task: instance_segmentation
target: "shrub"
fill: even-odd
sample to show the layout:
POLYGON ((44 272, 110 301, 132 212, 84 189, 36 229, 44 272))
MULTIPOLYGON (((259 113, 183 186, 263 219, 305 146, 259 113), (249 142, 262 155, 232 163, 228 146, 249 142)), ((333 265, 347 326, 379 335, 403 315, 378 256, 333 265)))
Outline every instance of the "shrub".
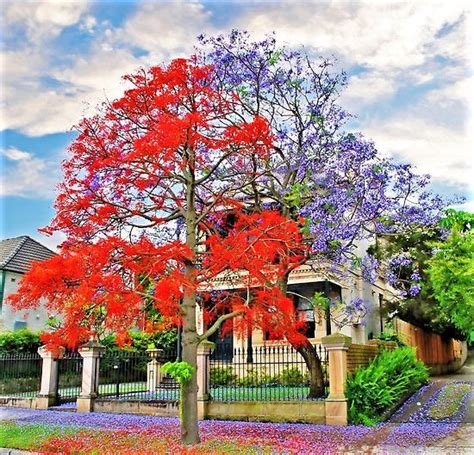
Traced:
POLYGON ((268 375, 267 375, 265 371, 261 370, 257 370, 249 369, 246 375, 238 380, 238 385, 243 386, 257 386, 265 384, 272 383, 272 378, 268 375))
POLYGON ((406 344, 399 338, 397 334, 384 331, 377 336, 377 339, 385 341, 392 341, 396 343, 397 343, 398 347, 406 347, 406 344))
POLYGON ((21 393, 30 392, 37 392, 39 384, 39 378, 35 377, 24 377, 22 378, 4 378, 0 380, 0 395, 5 395, 21 393))
MULTIPOLYGON (((131 344, 123 348, 124 350, 138 352, 146 352, 147 349, 151 347, 155 348, 166 349, 175 348, 177 338, 176 329, 164 332, 159 332, 151 334, 140 332, 130 332, 131 344)), ((118 351, 119 348, 116 342, 114 334, 109 334, 101 340, 101 344, 105 346, 108 351, 118 351)))
POLYGON ((161 366, 161 372, 167 374, 171 377, 178 381, 180 385, 184 385, 185 383, 189 382, 195 372, 195 368, 188 363, 184 361, 180 362, 174 361, 176 362, 168 362, 161 366))
POLYGON ((300 386, 308 384, 308 378, 307 374, 303 374, 296 366, 291 368, 286 368, 282 371, 278 377, 278 383, 284 386, 300 386))
POLYGON ((360 368, 347 379, 347 395, 349 403, 349 418, 352 424, 372 425, 382 420, 382 416, 391 410, 406 396, 416 391, 428 378, 428 371, 424 364, 416 358, 413 348, 399 348, 393 351, 385 351, 378 356, 366 367, 360 368))
POLYGON ((23 329, 15 332, 5 332, 0 335, 0 354, 19 353, 36 353, 41 344, 39 334, 32 332, 27 329, 23 329))
POLYGON ((210 374, 210 381, 212 385, 217 386, 224 386, 232 384, 236 380, 237 376, 233 372, 233 368, 229 366, 230 367, 215 367, 211 369, 210 374))

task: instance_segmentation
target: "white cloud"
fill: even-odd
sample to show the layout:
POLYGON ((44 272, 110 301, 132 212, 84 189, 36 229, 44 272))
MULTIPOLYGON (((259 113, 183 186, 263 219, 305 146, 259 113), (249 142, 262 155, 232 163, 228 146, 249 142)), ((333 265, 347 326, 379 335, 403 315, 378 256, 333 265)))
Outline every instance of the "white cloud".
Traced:
POLYGON ((55 252, 58 252, 58 246, 62 243, 67 239, 66 235, 61 232, 57 231, 51 235, 43 234, 39 232, 36 234, 32 235, 32 237, 43 245, 55 252))
POLYGON ((192 50, 196 38, 200 33, 212 31, 213 27, 210 24, 210 13, 206 11, 205 6, 197 2, 175 1, 173 2, 159 2, 142 3, 136 12, 126 23, 123 28, 117 32, 121 36, 116 36, 120 41, 128 43, 150 52, 151 58, 155 64, 160 63, 164 59, 186 55, 192 50))
POLYGON ((465 203, 453 206, 453 208, 458 209, 456 210, 461 210, 469 212, 474 213, 474 200, 469 200, 471 201, 466 201, 465 203))
POLYGON ((463 132, 447 128, 430 120, 408 114, 406 115, 375 122, 362 130, 367 136, 372 138, 382 152, 397 156, 403 161, 413 163, 420 172, 430 174, 437 181, 460 187, 468 188, 472 182, 473 168, 473 138, 463 132))
MULTIPOLYGON (((355 65, 363 67, 364 72, 351 78, 342 99, 344 105, 356 114, 363 113, 366 105, 387 102, 401 87, 433 82, 442 87, 430 92, 414 106, 393 113, 390 119, 369 119, 363 131, 375 140, 381 151, 387 151, 417 164, 421 170, 430 172, 441 181, 466 185, 469 179, 469 167, 460 165, 470 160, 470 140, 465 131, 447 121, 455 115, 461 118, 469 103, 466 96, 470 89, 464 77, 472 49, 466 33, 466 24, 471 15, 465 2, 431 4, 398 2, 343 3, 335 2, 254 3, 246 5, 241 14, 231 19, 228 26, 251 30, 255 37, 275 30, 279 40, 326 55, 336 53, 346 68, 355 65), (438 62, 436 56, 449 60, 449 64, 438 62), (439 37, 439 31, 444 28, 445 32, 439 37)), ((134 13, 117 29, 105 21, 100 22, 88 12, 88 4, 67 2, 9 3, 5 16, 7 26, 24 27, 32 41, 55 36, 64 28, 76 24, 81 29, 94 33, 94 43, 87 53, 74 56, 70 64, 57 65, 45 45, 39 47, 30 46, 4 52, 2 56, 2 111, 1 128, 17 129, 32 136, 67 130, 86 113, 90 113, 100 100, 120 96, 124 87, 119 77, 141 66, 152 65, 191 52, 197 34, 217 32, 211 13, 200 2, 138 2, 134 13), (46 86, 41 77, 52 78, 57 84, 46 86), (141 57, 134 55, 135 50, 147 51, 148 55, 141 57)), ((39 168, 48 164, 34 160, 30 174, 45 172, 39 168)))
POLYGON ((65 28, 73 25, 77 23, 84 12, 88 10, 89 6, 89 2, 84 0, 80 1, 48 0, 46 1, 13 1, 4 3, 3 18, 6 26, 18 26, 24 28, 30 40, 36 42, 46 38, 51 38, 57 36, 65 28))
POLYGON ((15 161, 23 160, 27 160, 32 158, 32 155, 28 152, 23 151, 13 147, 1 151, 1 154, 10 160, 15 161))
MULTIPOLYGON (((58 67, 49 64, 49 56, 43 46, 38 53, 31 47, 2 54, 3 84, 0 129, 17 129, 28 135, 37 136, 51 133, 67 131, 84 116, 93 113, 96 106, 107 97, 112 99, 121 95, 125 89, 121 76, 132 72, 141 66, 149 66, 191 51, 196 37, 205 27, 210 16, 201 4, 185 2, 166 3, 142 3, 120 29, 114 29, 106 22, 99 23, 92 15, 85 16, 81 23, 81 28, 95 31, 97 38, 88 53, 76 56, 71 65, 58 67), (148 51, 149 55, 141 58, 134 56, 132 47, 148 51), (55 85, 48 87, 41 80, 41 76, 56 81, 55 85)), ((14 8, 9 13, 11 22, 14 17, 20 18, 27 15, 22 8, 14 8)), ((79 20, 80 15, 68 16, 66 10, 63 24, 79 20)))
MULTIPOLYGON (((29 135, 36 136, 63 131, 68 131, 79 121, 81 117, 92 113, 99 102, 104 100, 106 96, 112 98, 119 96, 123 91, 124 85, 120 77, 131 72, 140 66, 140 61, 129 52, 123 49, 108 51, 97 49, 87 57, 77 58, 71 67, 63 69, 51 68, 47 74, 56 82, 56 86, 46 88, 38 77, 30 77, 30 73, 22 68, 19 72, 21 76, 16 79, 12 76, 5 79, 2 94, 3 102, 2 114, 0 120, 0 129, 17 129, 29 135)), ((28 65, 27 56, 23 56, 22 60, 28 65)))
MULTIPOLYGON (((248 9, 247 14, 237 19, 237 23, 243 28, 253 31, 256 35, 262 35, 274 29, 278 37, 293 45, 306 45, 325 53, 337 53, 347 61, 382 71, 405 68, 422 64, 433 55, 433 50, 426 47, 430 43, 436 41, 436 34, 446 24, 455 23, 463 14, 467 15, 467 3, 460 2, 450 3, 433 3, 427 4, 411 2, 369 2, 347 3, 335 1, 327 3, 319 2, 311 3, 305 2, 297 3, 261 4, 248 9)), ((440 43, 437 50, 441 53, 444 48, 440 43)), ((446 46, 451 38, 446 37, 446 46)))
POLYGON ((42 198, 53 198, 55 186, 59 180, 60 169, 57 161, 41 159, 28 152, 13 148, 9 148, 1 151, 1 155, 9 161, 8 166, 2 166, 2 171, 0 191, 0 196, 16 196, 42 198))
POLYGON ((428 93, 427 97, 427 101, 431 103, 436 103, 441 107, 446 108, 451 102, 458 102, 468 108, 473 106, 474 84, 474 77, 472 76, 466 78, 460 79, 439 89, 436 89, 428 93))
POLYGON ((396 85, 393 79, 385 77, 385 75, 377 72, 370 72, 367 73, 351 77, 348 82, 348 88, 343 91, 340 102, 344 107, 350 111, 354 109, 359 109, 363 106, 377 102, 381 102, 395 93, 396 85))
POLYGON ((82 21, 80 27, 83 30, 85 30, 90 33, 94 33, 95 29, 97 25, 97 21, 95 17, 90 15, 87 15, 82 21))

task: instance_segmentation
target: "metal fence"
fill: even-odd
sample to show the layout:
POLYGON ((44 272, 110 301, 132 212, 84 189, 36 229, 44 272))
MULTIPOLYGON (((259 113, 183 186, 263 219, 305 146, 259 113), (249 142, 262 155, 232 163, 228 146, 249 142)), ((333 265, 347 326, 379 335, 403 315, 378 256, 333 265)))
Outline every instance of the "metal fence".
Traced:
POLYGON ((83 360, 78 352, 67 352, 64 356, 57 360, 58 364, 57 387, 58 394, 57 399, 58 403, 74 402, 79 395, 81 390, 82 378, 83 360))
MULTIPOLYGON (((147 380, 147 364, 153 359, 146 353, 126 351, 118 351, 116 352, 107 352, 102 355, 100 359, 98 392, 99 398, 105 399, 152 401, 175 400, 179 399, 179 389, 175 381, 170 378, 164 377, 157 387, 150 390, 147 380)), ((163 362, 176 360, 176 350, 166 350, 160 360, 163 362)))
POLYGON ((42 367, 42 358, 36 353, 19 353, 17 354, 4 354, 0 355, 0 397, 24 397, 28 398, 35 397, 40 388, 42 367))
MULTIPOLYGON (((292 346, 267 346, 248 348, 235 348, 228 352, 216 352, 211 361, 210 378, 210 393, 213 400, 220 401, 295 401, 309 399, 310 387, 310 375, 306 364, 303 358, 292 346)), ((327 389, 328 384, 327 371, 328 359, 326 349, 320 345, 316 345, 316 350, 321 361, 324 381, 327 389)), ((218 346, 216 351, 229 349, 224 346, 218 346)))

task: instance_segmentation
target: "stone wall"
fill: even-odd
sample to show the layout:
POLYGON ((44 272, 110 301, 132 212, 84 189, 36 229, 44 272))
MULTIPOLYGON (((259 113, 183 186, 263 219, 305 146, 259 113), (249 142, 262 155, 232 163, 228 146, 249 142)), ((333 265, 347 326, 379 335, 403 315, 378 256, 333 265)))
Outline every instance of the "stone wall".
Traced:
POLYGON ((123 414, 133 414, 152 415, 170 417, 175 417, 179 416, 179 401, 146 401, 132 400, 128 401, 114 400, 109 400, 97 399, 94 404, 94 412, 114 413, 123 414))
POLYGON ((325 417, 325 400, 319 401, 269 402, 261 402, 257 401, 253 402, 226 402, 210 401, 207 405, 207 419, 213 419, 256 421, 281 422, 298 422, 324 424, 326 422, 325 417))
POLYGON ((26 408, 35 409, 37 408, 36 403, 36 398, 10 397, 0 397, 0 407, 13 407, 26 408))

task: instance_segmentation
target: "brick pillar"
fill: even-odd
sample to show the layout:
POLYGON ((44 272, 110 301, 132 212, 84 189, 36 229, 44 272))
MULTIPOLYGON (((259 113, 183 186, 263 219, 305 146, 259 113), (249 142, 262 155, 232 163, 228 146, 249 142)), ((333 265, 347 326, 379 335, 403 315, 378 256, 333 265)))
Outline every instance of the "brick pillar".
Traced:
POLYGON ((58 375, 58 364, 57 360, 65 353, 63 347, 59 352, 54 354, 43 346, 38 349, 39 354, 42 358, 42 371, 40 391, 37 396, 36 401, 36 409, 46 409, 56 403, 58 392, 57 388, 58 382, 57 383, 58 375))
POLYGON ((347 412, 348 411, 347 400, 345 393, 345 389, 347 376, 347 352, 352 342, 351 338, 340 333, 336 333, 322 338, 322 342, 328 352, 329 358, 329 395, 326 401, 326 423, 330 425, 347 425, 348 421, 347 412))
POLYGON ((162 380, 162 374, 160 368, 163 363, 163 359, 164 349, 148 349, 146 352, 148 353, 152 360, 147 363, 147 388, 148 392, 155 392, 159 386, 162 380))
POLYGON ((198 347, 197 352, 197 375, 198 393, 197 397, 198 401, 198 419, 205 419, 207 415, 207 403, 210 397, 209 395, 210 377, 210 354, 215 347, 214 343, 207 341, 202 341, 198 347))
POLYGON ((77 412, 92 412, 94 407, 94 402, 98 395, 99 365, 101 353, 106 349, 95 341, 90 341, 79 348, 79 352, 83 360, 83 367, 81 393, 77 399, 77 412))

